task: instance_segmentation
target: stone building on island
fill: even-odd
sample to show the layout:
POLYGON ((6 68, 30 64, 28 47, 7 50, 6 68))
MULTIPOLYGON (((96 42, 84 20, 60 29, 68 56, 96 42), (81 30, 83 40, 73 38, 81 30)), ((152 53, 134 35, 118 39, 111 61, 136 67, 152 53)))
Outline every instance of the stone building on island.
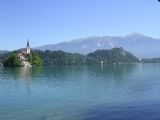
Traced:
POLYGON ((30 46, 29 41, 28 39, 26 48, 22 49, 20 52, 19 54, 18 52, 18 56, 22 61, 22 66, 27 67, 32 67, 28 60, 28 57, 30 53, 30 46))

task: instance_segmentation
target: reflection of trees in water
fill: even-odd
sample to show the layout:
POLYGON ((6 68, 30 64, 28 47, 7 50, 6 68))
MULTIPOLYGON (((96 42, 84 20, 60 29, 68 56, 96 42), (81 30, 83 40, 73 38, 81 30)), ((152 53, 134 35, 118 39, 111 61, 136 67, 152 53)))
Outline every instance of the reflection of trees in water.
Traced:
POLYGON ((5 77, 6 75, 8 79, 18 80, 19 79, 25 80, 30 79, 30 74, 29 76, 31 68, 19 67, 15 68, 4 68, 3 71, 5 75, 5 77))
POLYGON ((127 77, 131 75, 135 70, 136 69, 138 69, 138 65, 136 64, 116 64, 114 65, 109 65, 97 66, 99 65, 92 66, 88 66, 88 74, 92 75, 93 77, 98 79, 98 78, 102 79, 102 78, 106 79, 104 78, 111 80, 115 80, 117 82, 121 80, 123 80, 127 77))
MULTIPOLYGON (((32 78, 35 78, 41 77, 41 76, 43 72, 43 67, 33 67, 32 70, 32 78)), ((34 80, 35 79, 33 79, 33 80, 34 80)))
POLYGON ((21 67, 23 68, 19 68, 20 72, 19 74, 20 80, 22 80, 27 89, 28 96, 29 96, 31 91, 31 86, 30 88, 32 80, 31 74, 32 70, 31 68, 21 67))
POLYGON ((3 71, 5 75, 7 78, 15 80, 15 85, 16 83, 16 82, 21 81, 26 87, 27 85, 28 95, 30 92, 30 87, 33 82, 43 83, 48 84, 56 84, 56 82, 59 84, 67 82, 69 81, 72 82, 80 82, 80 80, 84 80, 84 81, 88 80, 90 84, 90 82, 95 82, 95 80, 108 80, 113 81, 117 83, 121 83, 120 81, 124 80, 125 77, 129 77, 127 76, 130 75, 138 68, 138 65, 133 64, 128 64, 124 65, 106 65, 102 66, 98 65, 84 65, 59 66, 46 66, 42 67, 24 68, 5 68, 3 71))
POLYGON ((86 66, 81 65, 75 66, 77 65, 65 66, 48 66, 40 68, 33 68, 32 71, 32 77, 38 77, 36 78, 43 77, 47 79, 51 79, 51 80, 55 78, 55 79, 59 79, 62 80, 69 77, 79 77, 83 75, 85 75, 95 77, 110 77, 114 79, 121 79, 133 73, 136 68, 137 70, 138 65, 134 64, 123 64, 119 65, 106 65, 102 66, 98 65, 90 65, 86 66))
POLYGON ((28 96, 30 93, 30 87, 32 79, 31 72, 32 74, 32 68, 20 67, 16 67, 18 68, 4 68, 3 71, 6 78, 7 79, 12 80, 10 81, 14 82, 15 88, 20 88, 20 86, 23 90, 23 84, 27 89, 28 96), (20 82, 20 84, 22 83, 21 87, 19 84, 20 82))
POLYGON ((44 78, 45 78, 49 80, 58 80, 62 81, 60 80, 65 80, 71 78, 71 77, 75 77, 75 79, 79 79, 77 78, 82 75, 86 69, 86 67, 80 65, 76 66, 74 65, 70 65, 72 66, 57 66, 43 67, 43 74, 42 74, 44 78))
POLYGON ((18 80, 16 79, 18 79, 26 81, 36 80, 41 78, 43 77, 47 79, 52 78, 65 78, 71 76, 80 76, 84 74, 87 75, 87 74, 94 77, 111 77, 115 79, 122 78, 129 74, 130 74, 135 70, 133 69, 137 69, 138 65, 132 64, 124 64, 120 65, 102 65, 104 66, 98 65, 90 65, 86 66, 81 65, 75 66, 77 65, 67 66, 48 66, 42 67, 24 68, 26 67, 18 68, 5 68, 4 70, 4 74, 5 74, 12 79, 18 80))

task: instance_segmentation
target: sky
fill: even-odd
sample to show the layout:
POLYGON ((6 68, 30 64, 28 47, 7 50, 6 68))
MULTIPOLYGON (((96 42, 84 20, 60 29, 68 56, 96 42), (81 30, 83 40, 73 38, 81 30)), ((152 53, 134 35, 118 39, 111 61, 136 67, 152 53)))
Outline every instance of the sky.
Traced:
POLYGON ((28 38, 30 41, 31 47, 41 46, 47 44, 53 44, 74 39, 82 38, 92 36, 103 36, 107 35, 112 36, 124 36, 130 33, 139 33, 144 34, 151 37, 160 38, 160 3, 158 3, 158 0, 0 0, 0 50, 13 50, 25 47, 28 38))

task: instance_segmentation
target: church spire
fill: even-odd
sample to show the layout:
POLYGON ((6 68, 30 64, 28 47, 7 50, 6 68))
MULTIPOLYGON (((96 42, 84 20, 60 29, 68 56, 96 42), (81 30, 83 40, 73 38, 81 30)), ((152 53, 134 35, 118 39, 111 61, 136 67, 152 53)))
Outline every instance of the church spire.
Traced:
POLYGON ((27 54, 30 54, 30 47, 29 40, 27 40, 27 44, 26 49, 27 54))
POLYGON ((27 40, 27 47, 30 47, 29 40, 27 40))

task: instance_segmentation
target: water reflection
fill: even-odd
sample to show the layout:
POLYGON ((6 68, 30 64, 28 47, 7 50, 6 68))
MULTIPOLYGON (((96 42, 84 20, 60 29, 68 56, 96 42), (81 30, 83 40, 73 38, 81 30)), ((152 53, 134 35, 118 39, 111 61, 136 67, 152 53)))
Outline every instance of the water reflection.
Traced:
MULTIPOLYGON (((109 74, 113 74, 113 77, 117 77, 116 76, 120 77, 124 77, 126 75, 124 74, 129 74, 136 69, 137 69, 138 65, 135 65, 130 64, 126 65, 100 65, 78 66, 55 66, 45 67, 41 67, 25 68, 26 67, 18 68, 5 68, 0 70, 2 73, 2 70, 4 74, 8 74, 8 77, 11 77, 15 79, 31 80, 33 76, 34 77, 42 77, 44 75, 48 77, 56 76, 60 76, 64 75, 64 76, 76 74, 82 73, 87 71, 89 74, 96 75, 101 75, 105 73, 109 75, 109 74)), ((140 68, 140 65, 139 66, 140 68)))
POLYGON ((111 65, 95 66, 88 66, 87 69, 88 70, 88 74, 94 78, 97 78, 97 80, 103 80, 112 81, 116 83, 121 83, 125 82, 126 79, 132 76, 138 67, 138 64, 122 64, 118 65, 118 64, 116 65, 111 65))
POLYGON ((160 83, 160 65, 156 64, 126 64, 124 65, 105 65, 71 66, 52 66, 44 67, 22 68, 4 68, 0 69, 0 119, 11 120, 11 119, 22 120, 35 119, 33 120, 46 119, 59 119, 57 120, 70 119, 94 120, 101 119, 121 119, 125 120, 124 115, 128 119, 132 117, 126 115, 127 114, 134 115, 138 118, 139 117, 147 112, 151 114, 152 110, 158 117, 158 112, 159 107, 154 106, 160 106, 159 100, 160 100, 159 94, 160 88, 159 89, 160 83), (143 110, 139 109, 140 105, 143 110), (118 118, 114 118, 117 114, 118 118), (151 110, 147 111, 146 108, 151 110), (149 106, 146 104, 150 103, 149 106))
POLYGON ((3 74, 1 78, 6 79, 4 78, 9 79, 16 80, 17 83, 17 80, 23 81, 23 83, 27 86, 28 90, 33 81, 37 81, 41 80, 42 77, 45 82, 47 79, 48 83, 50 81, 66 81, 72 78, 72 79, 75 78, 75 80, 82 79, 86 77, 87 77, 91 80, 95 78, 98 80, 105 80, 114 81, 118 83, 122 80, 128 76, 130 76, 133 72, 137 71, 135 69, 139 68, 139 65, 135 65, 130 64, 126 65, 104 65, 102 66, 98 65, 92 66, 94 65, 84 66, 56 66, 44 67, 22 68, 4 68, 1 72, 3 71, 3 74), (75 77, 76 75, 76 79, 75 77))

